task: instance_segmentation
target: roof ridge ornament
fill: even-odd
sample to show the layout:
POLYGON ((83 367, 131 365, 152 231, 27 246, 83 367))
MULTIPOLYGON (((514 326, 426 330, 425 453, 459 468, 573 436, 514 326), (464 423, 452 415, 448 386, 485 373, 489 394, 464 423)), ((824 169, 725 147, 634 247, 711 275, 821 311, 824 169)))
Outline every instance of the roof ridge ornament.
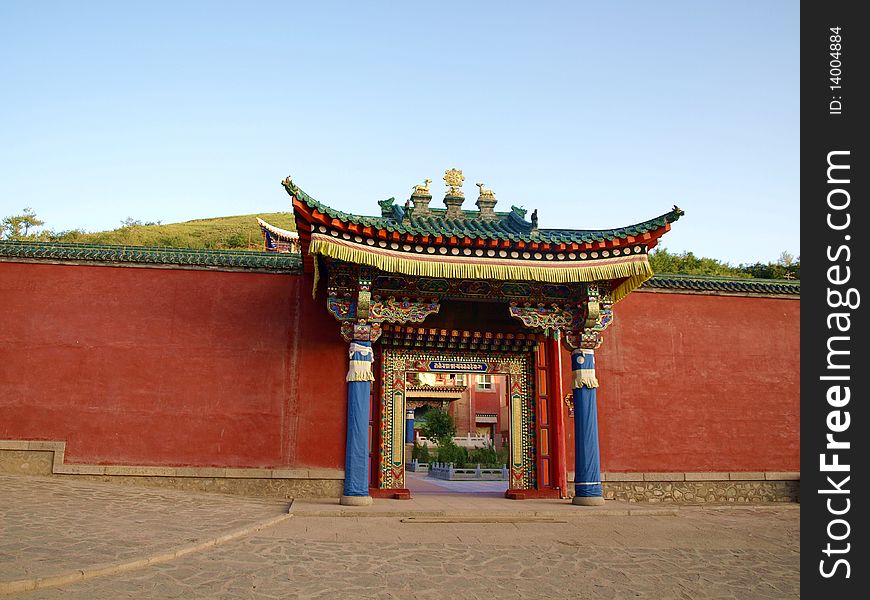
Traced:
POLYGON ((481 219, 488 220, 493 220, 498 218, 494 210, 494 208, 497 202, 494 192, 490 189, 486 189, 483 183, 476 183, 480 191, 478 199, 476 203, 480 211, 479 215, 481 219))
POLYGON ((392 197, 387 199, 378 201, 378 203, 381 209, 382 217, 392 217, 394 211, 393 206, 396 198, 392 197))
POLYGON ((464 178, 462 171, 453 168, 446 170, 443 179, 447 184, 449 186, 445 197, 460 197, 464 198, 464 194, 461 188, 463 184, 464 178))
POLYGON ((461 170, 453 168, 446 171, 443 180, 447 183, 448 187, 444 200, 444 204, 448 207, 445 217, 449 219, 458 219, 463 217, 462 204, 464 201, 464 194, 461 188, 464 178, 461 170))
POLYGON ((410 200, 413 204, 414 213, 418 216, 431 216, 432 213, 429 207, 429 203, 432 198, 429 188, 429 184, 433 181, 427 178, 422 185, 416 185, 411 189, 413 189, 410 200))
POLYGON ((415 185, 413 188, 412 197, 422 195, 427 196, 431 196, 429 184, 433 181, 429 179, 425 179, 423 185, 415 185))
POLYGON ((476 183, 475 185, 479 187, 480 191, 479 195, 479 199, 487 199, 496 200, 494 192, 490 189, 485 188, 483 183, 476 183))
POLYGON ((281 183, 288 193, 295 196, 297 193, 299 188, 294 184, 290 175, 288 175, 281 183))

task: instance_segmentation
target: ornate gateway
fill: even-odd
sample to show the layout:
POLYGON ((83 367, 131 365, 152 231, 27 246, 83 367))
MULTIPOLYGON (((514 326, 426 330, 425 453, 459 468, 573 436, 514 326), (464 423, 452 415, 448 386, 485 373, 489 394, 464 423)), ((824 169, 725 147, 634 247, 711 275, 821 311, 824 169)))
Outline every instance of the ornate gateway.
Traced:
POLYGON ((576 437, 586 444, 575 449, 578 468, 576 494, 592 502, 599 498, 597 432, 593 352, 602 342, 602 332, 613 320, 612 306, 652 276, 647 254, 683 213, 678 207, 658 217, 632 226, 606 230, 539 229, 536 210, 526 222, 526 210, 512 205, 510 212, 495 212, 496 194, 479 182, 478 212, 464 210, 463 171, 450 168, 443 177, 447 187, 443 201, 446 208, 431 208, 430 178, 412 187, 411 197, 401 206, 392 198, 380 201, 381 215, 372 218, 339 212, 315 201, 287 177, 282 184, 292 199, 305 272, 313 273, 313 294, 325 274, 327 308, 339 322, 341 333, 349 344, 348 429, 344 503, 355 504, 370 502, 370 493, 408 497, 404 484, 405 373, 443 369, 506 374, 509 380, 511 411, 511 466, 510 497, 546 496, 567 497, 560 343, 574 350, 574 404, 576 437), (486 330, 473 321, 463 324, 474 332, 443 327, 455 317, 443 308, 470 304, 487 308, 477 316, 496 324, 486 330), (381 387, 375 403, 378 415, 369 414, 370 381, 381 387), (372 347, 388 331, 386 348, 372 347), (367 474, 369 451, 376 469, 367 474), (441 321, 442 327, 426 328, 432 320, 441 321), (369 422, 376 432, 369 445, 369 422))

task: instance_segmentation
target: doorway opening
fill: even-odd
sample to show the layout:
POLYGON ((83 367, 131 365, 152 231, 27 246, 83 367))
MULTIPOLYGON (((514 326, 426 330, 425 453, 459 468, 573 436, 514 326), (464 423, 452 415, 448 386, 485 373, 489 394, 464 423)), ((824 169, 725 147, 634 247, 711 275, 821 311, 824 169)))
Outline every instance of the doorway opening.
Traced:
POLYGON ((508 394, 508 376, 504 374, 408 371, 406 375, 406 487, 414 494, 469 494, 503 496, 508 488, 510 452, 510 402, 508 394))
POLYGON ((418 350, 385 346, 381 356, 379 406, 372 416, 379 415, 377 442, 373 447, 373 481, 380 490, 404 489, 419 493, 461 493, 476 492, 502 495, 511 490, 533 490, 537 486, 534 380, 534 356, 531 352, 503 353, 485 353, 442 350, 418 350), (427 425, 439 412, 455 425, 456 433, 441 440, 431 439, 427 425), (427 460, 425 469, 420 467, 424 445, 427 460), (414 463, 415 444, 419 449, 414 463))

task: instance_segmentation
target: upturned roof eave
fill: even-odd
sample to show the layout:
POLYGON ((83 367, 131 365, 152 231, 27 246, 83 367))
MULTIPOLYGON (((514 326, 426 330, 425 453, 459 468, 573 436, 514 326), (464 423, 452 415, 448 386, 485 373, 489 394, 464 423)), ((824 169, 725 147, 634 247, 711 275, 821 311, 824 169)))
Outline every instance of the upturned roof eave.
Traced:
POLYGON ((257 221, 261 229, 265 230, 281 239, 290 241, 291 240, 295 241, 299 237, 297 232, 283 229, 275 226, 257 217, 257 221))
MULTIPOLYGON (((287 192, 294 200, 294 211, 297 221, 297 230, 300 230, 299 216, 310 225, 313 217, 320 224, 357 234, 360 228, 372 228, 374 235, 399 236, 404 241, 413 242, 425 237, 441 236, 447 238, 467 239, 500 242, 522 242, 541 245, 546 248, 572 244, 582 247, 607 247, 616 241, 632 243, 645 240, 655 246, 655 240, 670 229, 670 224, 678 220, 685 213, 675 205, 670 211, 652 219, 631 225, 612 229, 590 230, 548 229, 535 229, 528 232, 509 232, 495 231, 480 233, 450 230, 434 231, 420 231, 411 226, 383 217, 355 215, 334 209, 318 202, 295 185, 292 190, 288 188, 287 192), (300 212, 297 202, 311 210, 300 212)), ((515 212, 496 214, 507 218, 515 212)))

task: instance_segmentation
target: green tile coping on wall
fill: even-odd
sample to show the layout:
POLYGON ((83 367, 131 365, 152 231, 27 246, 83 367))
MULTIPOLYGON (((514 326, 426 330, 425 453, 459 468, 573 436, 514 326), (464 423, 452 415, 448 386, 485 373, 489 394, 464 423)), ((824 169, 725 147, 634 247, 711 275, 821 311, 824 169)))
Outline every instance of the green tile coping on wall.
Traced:
POLYGON ((217 250, 87 244, 44 242, 0 241, 0 258, 42 259, 46 260, 107 262, 112 263, 131 263, 206 267, 243 268, 273 270, 284 272, 291 271, 301 271, 302 265, 301 256, 296 254, 255 251, 217 250))
POLYGON ((782 280, 728 277, 663 274, 658 274, 643 284, 642 289, 651 289, 710 292, 800 296, 800 280, 782 280))
MULTIPOLYGON (((173 248, 19 241, 0 241, 0 259, 26 259, 66 261, 90 261, 108 263, 122 263, 273 270, 279 272, 301 272, 302 265, 301 255, 294 253, 282 253, 258 251, 214 250, 173 248)), ((800 297, 800 282, 796 281, 662 274, 657 274, 643 285, 641 289, 771 295, 786 295, 800 297)))

